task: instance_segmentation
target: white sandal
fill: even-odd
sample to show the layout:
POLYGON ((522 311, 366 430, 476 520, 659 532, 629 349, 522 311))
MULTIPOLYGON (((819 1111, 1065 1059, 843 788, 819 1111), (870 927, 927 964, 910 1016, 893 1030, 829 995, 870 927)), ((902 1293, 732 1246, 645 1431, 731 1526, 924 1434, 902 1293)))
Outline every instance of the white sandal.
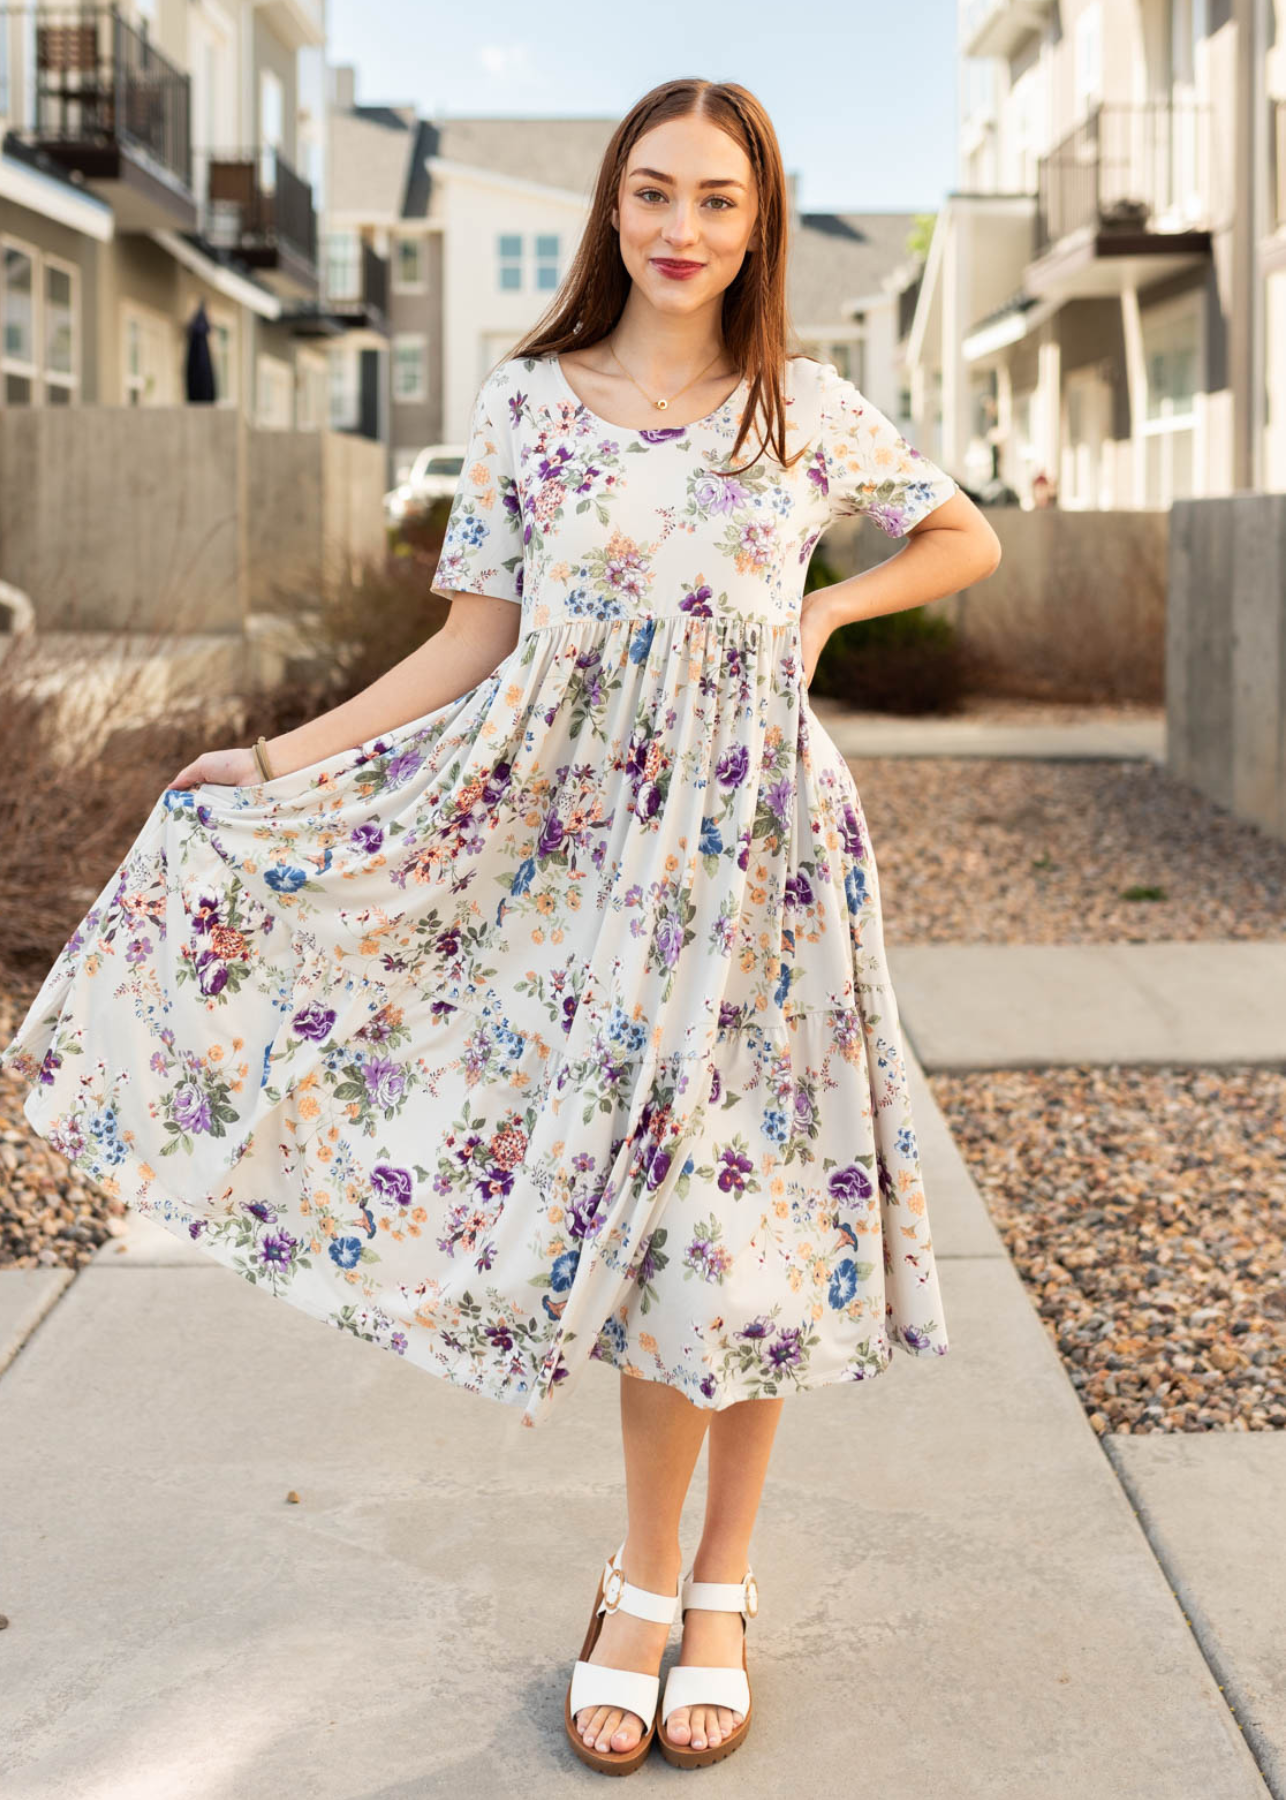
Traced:
POLYGON ((743 1743, 751 1723, 751 1692, 746 1663, 746 1629, 748 1620, 758 1612, 758 1594, 753 1571, 749 1567, 741 1583, 716 1583, 692 1581, 690 1571, 682 1579, 681 1602, 683 1613, 692 1608, 741 1613, 743 1630, 742 1667, 673 1664, 668 1673, 656 1737, 663 1756, 678 1768, 703 1766, 728 1756, 743 1743), (744 1715, 741 1723, 717 1744, 698 1748, 673 1742, 666 1733, 665 1722, 674 1709, 699 1705, 725 1706, 744 1715))
POLYGON ((672 1624, 679 1601, 679 1583, 673 1595, 664 1595, 638 1587, 624 1579, 622 1561, 624 1542, 607 1562, 600 1577, 595 1606, 578 1661, 575 1663, 565 1704, 565 1726, 577 1755, 589 1766, 607 1774, 626 1774, 639 1767, 649 1753, 656 1726, 656 1706, 660 1683, 660 1675, 617 1668, 589 1661, 606 1614, 620 1610, 660 1623, 672 1624), (586 1743, 576 1725, 576 1715, 587 1706, 602 1705, 633 1713, 643 1720, 645 1729, 637 1744, 625 1752, 601 1752, 586 1743))

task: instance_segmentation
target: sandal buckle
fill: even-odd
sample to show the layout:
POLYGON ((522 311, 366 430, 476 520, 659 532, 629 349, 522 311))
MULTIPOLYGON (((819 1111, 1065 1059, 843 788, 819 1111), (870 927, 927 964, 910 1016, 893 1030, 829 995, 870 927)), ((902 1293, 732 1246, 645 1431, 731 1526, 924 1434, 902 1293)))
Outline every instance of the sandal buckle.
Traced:
POLYGON ((619 1568, 609 1566, 609 1572, 604 1585, 603 1596, 606 1613, 614 1613, 619 1607, 624 1585, 623 1571, 619 1568))
POLYGON ((753 1574, 748 1572, 743 1582, 745 1611, 749 1617, 754 1617, 758 1609, 758 1595, 757 1586, 753 1574))

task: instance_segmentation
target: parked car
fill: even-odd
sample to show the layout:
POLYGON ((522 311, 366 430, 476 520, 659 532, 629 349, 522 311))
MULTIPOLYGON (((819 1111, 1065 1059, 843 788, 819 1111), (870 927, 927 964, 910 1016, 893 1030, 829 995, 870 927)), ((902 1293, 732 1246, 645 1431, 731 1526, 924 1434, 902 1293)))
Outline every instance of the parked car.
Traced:
POLYGON ((464 459, 465 447, 457 444, 435 444, 423 448, 415 458, 405 480, 384 496, 385 517, 389 525, 396 526, 408 516, 424 510, 435 500, 454 496, 464 459))

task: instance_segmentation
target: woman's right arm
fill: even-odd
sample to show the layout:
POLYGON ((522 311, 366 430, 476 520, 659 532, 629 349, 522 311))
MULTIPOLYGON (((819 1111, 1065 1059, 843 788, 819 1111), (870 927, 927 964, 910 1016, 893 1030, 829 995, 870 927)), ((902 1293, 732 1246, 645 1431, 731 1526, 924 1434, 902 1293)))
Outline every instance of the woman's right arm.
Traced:
MULTIPOLYGON (((267 740, 266 750, 274 778, 294 772, 344 749, 358 746, 461 696, 489 675, 518 642, 522 609, 510 600, 462 591, 450 591, 451 610, 442 627, 415 650, 355 696, 297 728, 267 740)), ((168 785, 181 788, 207 782, 240 785, 261 780, 252 749, 205 751, 168 785)))

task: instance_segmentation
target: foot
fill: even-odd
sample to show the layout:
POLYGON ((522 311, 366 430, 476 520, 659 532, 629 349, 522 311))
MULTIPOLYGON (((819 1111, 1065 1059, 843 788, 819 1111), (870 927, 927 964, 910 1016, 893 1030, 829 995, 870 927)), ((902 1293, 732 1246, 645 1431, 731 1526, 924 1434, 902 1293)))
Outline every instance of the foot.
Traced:
MULTIPOLYGON (((658 1673, 671 1627, 619 1610, 606 1614, 597 1640, 588 1659, 591 1663, 652 1674, 658 1673)), ((635 1712, 600 1705, 580 1708, 574 1721, 586 1745, 600 1752, 624 1753, 637 1746, 646 1729, 645 1723, 635 1712)), ((628 1540, 620 1563, 629 1583, 662 1594, 674 1594, 682 1566, 682 1557, 677 1548, 667 1560, 649 1561, 632 1556, 628 1540)))
MULTIPOLYGON (((744 1625, 740 1614, 690 1607, 684 1618, 679 1664, 742 1668, 743 1662, 744 1625)), ((666 1719, 665 1732, 674 1743, 695 1749, 717 1746, 743 1722, 744 1713, 724 1706, 695 1704, 675 1708, 666 1719)), ((741 1582, 747 1564, 743 1558, 737 1568, 717 1564, 703 1565, 698 1558, 693 1567, 693 1581, 741 1582)))

